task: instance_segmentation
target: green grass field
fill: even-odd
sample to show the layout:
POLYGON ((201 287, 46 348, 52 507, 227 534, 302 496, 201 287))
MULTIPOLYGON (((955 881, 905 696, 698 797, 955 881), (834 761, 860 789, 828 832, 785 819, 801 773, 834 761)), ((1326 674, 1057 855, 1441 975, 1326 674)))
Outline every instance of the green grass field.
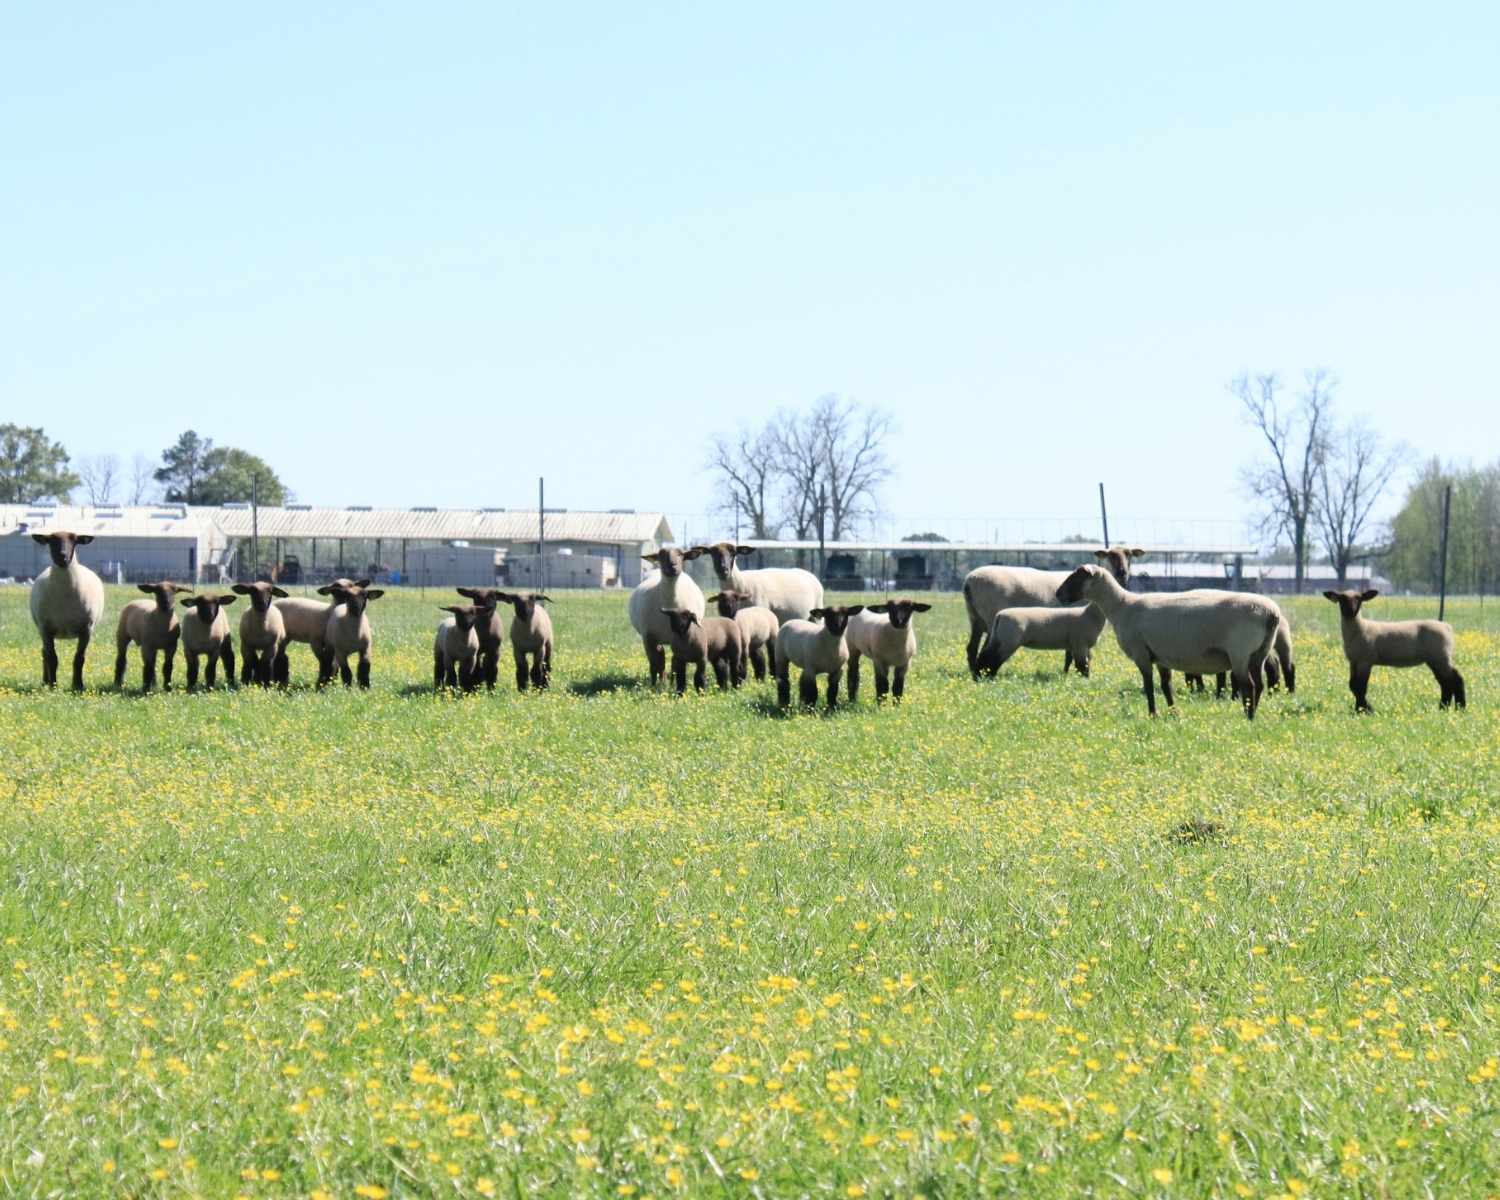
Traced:
MULTIPOLYGON (((554 687, 547 695, 432 696, 430 646, 442 594, 392 594, 370 607, 377 638, 372 692, 313 692, 306 648, 293 652, 293 693, 117 694, 110 689, 116 590, 80 696, 39 691, 40 656, 21 588, 0 597, 0 828, 6 872, 0 904, 0 1191, 7 1195, 486 1196, 1471 1196, 1500 1188, 1500 918, 1492 901, 1500 844, 1500 609, 1451 604, 1471 708, 1443 714, 1429 673, 1376 671, 1373 717, 1354 718, 1333 606, 1318 598, 1289 604, 1299 647, 1298 695, 1271 694, 1253 725, 1229 702, 1180 694, 1177 712, 1149 721, 1136 676, 1105 631, 1092 680, 1058 677, 1062 654, 1022 654, 994 684, 974 685, 964 671, 962 602, 948 595, 918 625, 922 645, 902 708, 876 711, 870 679, 856 709, 781 717, 770 684, 699 698, 651 694, 621 596, 559 596, 554 687)), ((1370 616, 1431 615, 1435 604, 1380 599, 1370 616)))

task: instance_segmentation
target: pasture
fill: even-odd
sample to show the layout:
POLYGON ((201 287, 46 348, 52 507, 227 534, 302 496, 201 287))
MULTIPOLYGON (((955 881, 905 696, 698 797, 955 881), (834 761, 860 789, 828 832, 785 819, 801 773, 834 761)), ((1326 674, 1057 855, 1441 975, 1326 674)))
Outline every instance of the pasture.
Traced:
MULTIPOLYGON (((921 644, 903 707, 876 711, 869 673, 856 709, 779 716, 771 683, 703 697, 650 693, 622 595, 558 595, 553 690, 517 696, 505 657, 495 695, 432 696, 431 637, 447 593, 392 593, 369 608, 376 635, 373 690, 314 692, 307 648, 292 648, 292 693, 118 694, 109 689, 115 616, 134 590, 113 589, 83 696, 45 692, 24 589, 0 590, 0 938, 0 1189, 8 1195, 485 1196, 1476 1195, 1500 1179, 1500 669, 1500 607, 1450 604, 1471 707, 1443 713, 1426 670, 1375 672, 1372 717, 1354 718, 1334 606, 1318 597, 1287 603, 1299 650, 1298 694, 1271 693, 1252 724, 1228 701, 1178 692, 1177 712, 1149 721, 1135 674, 1105 631, 1090 680, 1058 676, 1062 654, 1022 652, 995 682, 975 686, 964 669, 962 601, 945 595, 916 623, 921 644)), ((1435 603, 1380 599, 1369 616, 1433 615, 1435 603)))

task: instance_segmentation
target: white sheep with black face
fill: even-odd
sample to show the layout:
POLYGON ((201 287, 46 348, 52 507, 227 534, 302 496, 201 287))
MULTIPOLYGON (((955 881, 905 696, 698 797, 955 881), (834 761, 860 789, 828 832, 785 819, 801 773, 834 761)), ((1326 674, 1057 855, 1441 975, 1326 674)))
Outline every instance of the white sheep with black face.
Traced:
POLYGON ((772 610, 779 622, 808 618, 814 609, 824 605, 824 588, 816 576, 803 568, 768 568, 742 569, 737 562, 738 558, 754 553, 753 548, 726 541, 694 548, 698 553, 708 554, 721 589, 750 595, 752 605, 772 610))
POLYGON ((81 692, 87 648, 104 611, 105 599, 104 586, 98 575, 77 560, 77 547, 91 543, 94 536, 66 531, 55 531, 48 534, 31 534, 35 542, 47 546, 51 561, 33 583, 29 598, 30 614, 42 640, 43 684, 48 687, 56 686, 58 669, 57 640, 76 640, 72 677, 72 689, 81 692))
POLYGON ((245 684, 255 681, 265 688, 274 680, 283 684, 287 681, 278 666, 285 663, 285 649, 288 639, 284 615, 274 602, 287 597, 287 592, 270 583, 262 581, 250 584, 235 584, 231 590, 235 593, 249 598, 251 604, 242 615, 238 626, 242 655, 240 683, 245 684))
POLYGON ((323 638, 323 656, 320 666, 319 686, 331 681, 335 664, 345 686, 351 686, 355 680, 349 664, 351 656, 358 659, 358 684, 364 690, 370 686, 373 633, 366 611, 368 603, 383 596, 384 589, 365 587, 359 584, 344 586, 333 584, 318 589, 320 593, 330 595, 333 603, 327 614, 323 638))
POLYGON ((1072 607, 1023 607, 1003 609, 996 613, 978 662, 979 669, 993 677, 1005 662, 1022 648, 1065 651, 1064 674, 1074 665, 1083 677, 1089 676, 1093 649, 1106 623, 1105 615, 1095 604, 1072 607))
POLYGON ((1325 590, 1324 597, 1339 605, 1343 646, 1350 669, 1349 687, 1354 696, 1356 712, 1374 712, 1367 699, 1369 676, 1374 665, 1404 668, 1426 665, 1439 683, 1441 691, 1440 707, 1466 707, 1466 688, 1463 678, 1454 665, 1454 634, 1451 625, 1438 620, 1372 621, 1360 615, 1361 606, 1379 596, 1378 590, 1370 589, 1363 592, 1325 590))
POLYGON ((827 705, 830 710, 836 707, 841 677, 850 656, 845 634, 849 619, 862 611, 863 605, 815 608, 812 613, 813 620, 793 619, 782 624, 778 637, 776 658, 779 703, 783 708, 790 703, 790 667, 795 664, 800 670, 799 695, 805 705, 815 705, 817 700, 817 676, 827 675, 827 705))
POLYGON ((528 681, 539 690, 547 688, 550 683, 554 644, 553 628, 550 616, 542 604, 551 602, 550 597, 542 593, 519 593, 497 592, 497 599, 512 606, 514 614, 510 626, 510 632, 517 690, 527 691, 528 681))
POLYGON ((757 605, 748 593, 724 590, 708 597, 708 602, 716 605, 720 616, 733 619, 740 628, 749 666, 753 668, 757 682, 764 681, 768 672, 775 674, 775 649, 780 627, 779 619, 770 609, 757 605))
MULTIPOLYGON (((324 644, 329 614, 333 607, 332 602, 305 597, 288 597, 274 600, 274 606, 281 615, 286 633, 286 641, 274 665, 274 676, 279 683, 286 683, 289 679, 289 663, 287 653, 291 643, 300 643, 308 645, 319 667, 320 683, 327 652, 324 644)), ((332 589, 352 586, 369 587, 370 579, 353 580, 339 577, 317 591, 323 595, 331 595, 332 589)))
POLYGON ((1156 715, 1153 668, 1158 672, 1168 705, 1174 704, 1171 670, 1201 674, 1229 669, 1241 686, 1247 716, 1253 720, 1263 688, 1262 668, 1282 614, 1266 597, 1248 593, 1223 592, 1130 594, 1109 571, 1093 565, 1076 568, 1058 590, 1056 598, 1062 605, 1094 604, 1103 611, 1114 630, 1121 649, 1140 671, 1150 714, 1156 715))
POLYGON ((653 688, 658 687, 666 671, 666 648, 672 637, 671 621, 664 615, 664 610, 687 610, 702 618, 707 606, 701 589, 685 572, 685 563, 700 556, 703 549, 695 548, 684 551, 674 548, 662 548, 654 554, 642 557, 656 566, 633 591, 628 601, 628 613, 631 624, 642 639, 653 688))
POLYGON ((475 625, 482 614, 486 617, 492 612, 471 604, 440 606, 440 610, 451 614, 438 623, 434 639, 434 688, 439 691, 446 687, 452 689, 461 687, 465 692, 473 691, 483 677, 480 665, 481 642, 475 625))
POLYGON ((717 616, 700 618, 688 610, 664 610, 674 629, 671 644, 673 650, 672 671, 677 693, 681 696, 685 691, 688 665, 695 667, 694 686, 701 693, 705 686, 705 666, 712 666, 720 690, 732 685, 737 688, 744 679, 745 647, 740 627, 733 619, 717 616))
POLYGON ((210 690, 215 686, 218 663, 223 662, 226 686, 234 684, 235 659, 227 615, 223 610, 237 601, 237 595, 200 593, 180 601, 188 610, 181 619, 181 643, 187 662, 187 686, 191 692, 198 684, 200 657, 207 657, 203 681, 210 690))
POLYGON ((850 703, 856 702, 860 681, 860 664, 862 656, 870 658, 874 666, 877 703, 884 700, 889 689, 896 702, 902 699, 907 672, 917 652, 917 639, 912 619, 914 614, 930 612, 931 604, 901 599, 864 606, 864 610, 850 617, 846 629, 845 639, 849 649, 848 686, 850 703))
POLYGON ((174 606, 177 594, 193 591, 192 587, 163 580, 155 584, 139 583, 137 588, 152 598, 130 601, 122 609, 117 624, 117 650, 114 678, 115 688, 123 687, 129 648, 132 643, 140 646, 142 661, 142 691, 148 691, 155 685, 157 657, 163 655, 162 679, 164 688, 170 687, 181 627, 174 606))
MULTIPOLYGON (((1069 576, 1069 571, 1047 571, 1026 567, 993 565, 976 568, 965 577, 963 593, 970 622, 970 636, 967 648, 967 658, 971 673, 978 679, 980 647, 991 627, 996 613, 1007 608, 1030 607, 1058 607, 1057 590, 1069 576)), ((1096 558, 1123 587, 1128 583, 1131 560, 1146 553, 1142 548, 1111 547, 1094 551, 1096 558)))

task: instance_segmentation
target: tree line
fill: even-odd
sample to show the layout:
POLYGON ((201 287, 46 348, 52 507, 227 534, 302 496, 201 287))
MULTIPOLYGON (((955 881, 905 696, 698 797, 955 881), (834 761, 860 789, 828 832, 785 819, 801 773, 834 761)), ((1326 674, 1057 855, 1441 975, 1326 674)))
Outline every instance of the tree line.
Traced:
POLYGON ((286 503, 292 496, 269 465, 255 455, 240 448, 217 445, 190 429, 162 451, 158 462, 139 452, 126 468, 116 453, 82 457, 75 468, 63 443, 51 440, 42 428, 0 423, 0 503, 70 502, 77 491, 83 502, 93 506, 150 504, 160 502, 215 506, 255 498, 259 503, 274 506, 286 503))

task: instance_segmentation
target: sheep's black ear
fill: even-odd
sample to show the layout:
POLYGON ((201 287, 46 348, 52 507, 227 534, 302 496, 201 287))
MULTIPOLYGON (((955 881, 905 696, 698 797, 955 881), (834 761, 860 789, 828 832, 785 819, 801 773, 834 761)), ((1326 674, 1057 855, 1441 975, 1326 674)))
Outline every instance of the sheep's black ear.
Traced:
POLYGON ((682 557, 686 560, 695 559, 705 552, 706 547, 694 547, 683 553, 682 557))
POLYGON ((707 603, 716 603, 723 598, 723 593, 716 593, 705 597, 707 603))
POLYGON ((1365 602, 1373 601, 1380 593, 1375 589, 1366 589, 1361 596, 1361 600, 1365 602))
POLYGON ((230 594, 222 594, 217 597, 218 603, 222 606, 227 606, 236 602, 237 596, 230 594))
POLYGON ((659 562, 657 555, 641 555, 643 561, 655 564, 659 562))
POLYGON ((84 545, 91 543, 95 540, 94 535, 80 534, 74 536, 75 544, 84 545))
POLYGON ((860 612, 863 611, 866 606, 862 605, 854 605, 852 606, 846 606, 843 610, 844 614, 851 616, 860 612))
POLYGON ((195 597, 184 597, 178 602, 185 606, 193 606, 197 602, 195 597))
POLYGON ((366 588, 371 584, 372 580, 368 578, 354 580, 355 586, 366 588))
POLYGON ((318 588, 317 593, 321 595, 331 595, 340 589, 334 585, 330 584, 318 588))
POLYGON ((928 603, 914 602, 910 605, 914 612, 927 612, 931 610, 932 605, 928 603))
POLYGON ((866 606, 869 612, 888 613, 891 607, 889 603, 883 603, 879 604, 866 606))
POLYGON ((735 554, 738 556, 748 555, 754 553, 755 548, 741 545, 735 547, 735 554))
POLYGON ((1108 551, 1104 549, 1099 549, 1094 551, 1094 555, 1097 559, 1104 560, 1108 555, 1108 551))
POLYGON ((50 538, 48 535, 37 533, 31 534, 33 541, 39 544, 46 545, 50 543, 50 538))
POLYGON ((278 587, 273 586, 271 589, 271 593, 273 597, 282 598, 288 598, 289 594, 278 587))
POLYGON ((1331 590, 1325 590, 1323 593, 1324 597, 1330 601, 1337 603, 1340 599, 1340 596, 1338 592, 1331 590))
POLYGON ((154 594, 155 590, 155 586, 144 583, 139 583, 137 586, 140 591, 149 594, 154 594))
MULTIPOLYGON (((364 594, 367 600, 371 600, 379 598, 385 594, 384 589, 367 589, 364 594)), ((358 585, 362 587, 365 585, 358 585)))
POLYGON ((252 593, 253 589, 247 585, 239 584, 234 584, 231 589, 235 593, 243 595, 248 595, 252 593))
POLYGON ((551 597, 545 594, 535 594, 531 597, 534 601, 551 602, 551 597))
POLYGON ((1128 553, 1130 557, 1143 557, 1147 552, 1142 548, 1137 547, 1129 550, 1128 553))
POLYGON ((827 610, 821 607, 809 610, 809 618, 821 618, 827 615, 827 610))

